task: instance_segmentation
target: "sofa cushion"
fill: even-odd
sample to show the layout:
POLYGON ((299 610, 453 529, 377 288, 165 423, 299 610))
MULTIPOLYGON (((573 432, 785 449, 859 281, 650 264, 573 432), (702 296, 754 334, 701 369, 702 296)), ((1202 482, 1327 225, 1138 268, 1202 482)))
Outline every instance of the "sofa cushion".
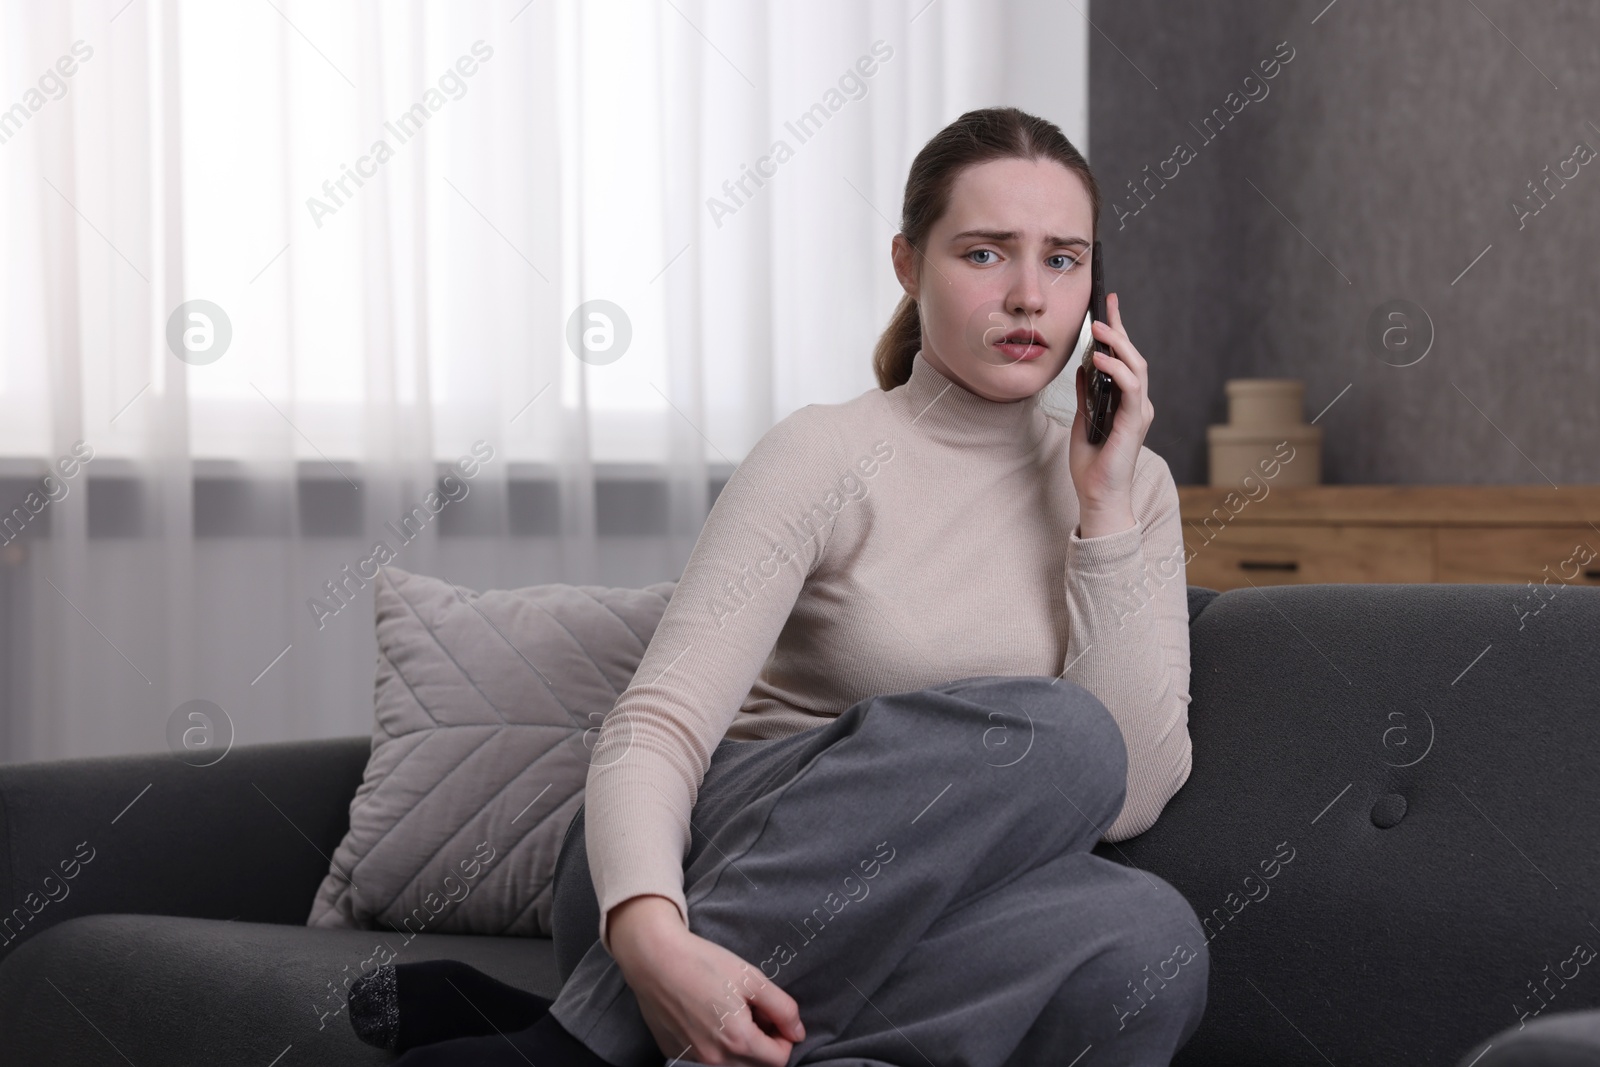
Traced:
POLYGON ((553 998, 559 990, 551 941, 541 938, 500 938, 422 933, 409 939, 391 932, 311 929, 301 926, 139 915, 92 915, 68 920, 22 943, 0 968, 0 1004, 5 1008, 0 1060, 10 1067, 184 1064, 373 1065, 392 1062, 393 1055, 359 1042, 347 1020, 345 986, 372 962, 460 959, 509 984, 553 998))
POLYGON ((381 569, 375 591, 378 654, 373 745, 363 780, 350 804, 350 824, 310 910, 308 925, 418 932, 548 936, 552 877, 561 838, 582 799, 590 754, 600 724, 635 672, 666 604, 672 582, 633 590, 554 584, 478 593, 392 567, 381 569))

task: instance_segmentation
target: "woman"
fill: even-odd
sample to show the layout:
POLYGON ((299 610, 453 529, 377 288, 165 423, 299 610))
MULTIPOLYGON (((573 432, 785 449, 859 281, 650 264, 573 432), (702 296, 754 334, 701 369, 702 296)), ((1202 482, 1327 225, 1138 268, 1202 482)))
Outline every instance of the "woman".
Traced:
MULTIPOLYGON (((805 406, 759 440, 718 497, 634 679, 605 721, 557 875, 554 923, 565 984, 553 1006, 457 964, 448 975, 463 998, 514 1003, 492 1025, 521 1032, 424 1044, 399 1062, 653 1064, 1167 1064, 1204 1012, 1208 956, 1192 909, 1166 882, 1089 851, 1146 830, 1190 773, 1187 612, 1176 488, 1165 462, 1141 445, 1152 419, 1146 362, 1128 338, 1114 296, 1093 332, 1112 352, 1093 357, 1123 393, 1108 439, 1089 445, 1082 413, 1085 370, 1075 369, 1079 412, 1068 426, 1046 413, 1039 396, 1075 355, 1087 304, 1100 193, 1083 157, 1053 124, 1008 107, 968 112, 935 136, 913 161, 891 259, 905 295, 873 357, 880 387, 843 404, 805 406)), ((400 1018, 414 1017, 409 1046, 450 1034, 424 1025, 428 964, 419 964, 400 1018)), ((484 1011, 454 1032, 491 1033, 484 1011)))

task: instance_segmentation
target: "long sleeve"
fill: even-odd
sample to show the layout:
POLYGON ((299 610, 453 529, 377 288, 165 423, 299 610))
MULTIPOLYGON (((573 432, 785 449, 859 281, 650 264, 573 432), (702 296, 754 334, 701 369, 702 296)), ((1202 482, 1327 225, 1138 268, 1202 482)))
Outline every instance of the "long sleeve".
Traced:
POLYGON ((718 496, 636 672, 602 724, 586 781, 586 841, 603 945, 609 952, 608 914, 618 903, 646 893, 668 898, 688 925, 684 864, 692 842, 691 816, 714 753, 723 739, 776 738, 823 723, 864 699, 985 674, 1041 675, 1061 671, 1065 632, 1065 675, 1097 695, 1115 715, 1129 751, 1128 800, 1105 837, 1116 840, 1147 828, 1188 775, 1188 626, 1176 487, 1163 460, 1143 448, 1135 469, 1135 529, 1085 540, 1070 528, 1078 513, 1070 485, 1038 482, 1040 470, 1066 470, 1071 435, 1030 401, 990 402, 947 379, 918 353, 908 382, 892 391, 869 390, 848 403, 809 405, 784 418, 757 442, 718 496))
POLYGON ((1128 789, 1122 812, 1104 834, 1105 841, 1121 841, 1147 830, 1190 774, 1191 748, 1188 725, 1190 658, 1184 547, 1176 486, 1165 460, 1143 447, 1135 468, 1135 527, 1086 540, 1071 532, 1067 550, 1066 597, 1070 625, 1064 675, 1099 697, 1121 727, 1128 754, 1128 789))
POLYGON ((818 499, 829 476, 838 478, 837 444, 814 408, 802 408, 778 423, 757 442, 719 494, 634 677, 603 722, 586 779, 586 847, 600 912, 600 940, 610 952, 606 913, 617 904, 639 894, 658 894, 674 901, 687 926, 682 864, 691 842, 690 815, 712 755, 753 684, 793 608, 806 577, 818 564, 831 527, 827 511, 796 517, 797 503, 818 499))

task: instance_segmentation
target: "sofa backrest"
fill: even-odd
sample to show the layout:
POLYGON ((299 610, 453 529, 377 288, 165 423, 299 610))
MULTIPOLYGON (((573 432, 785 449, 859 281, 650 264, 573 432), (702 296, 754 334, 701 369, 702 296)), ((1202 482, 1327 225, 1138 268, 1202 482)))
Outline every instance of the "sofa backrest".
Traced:
POLYGON ((1207 603, 1191 623, 1193 772, 1153 827, 1138 838, 1095 851, 1160 875, 1185 894, 1204 924, 1194 936, 1210 947, 1211 974, 1207 1015, 1175 1064, 1452 1064, 1475 1043, 1535 1015, 1600 1004, 1600 854, 1593 835, 1600 804, 1600 590, 1553 583, 1539 588, 1502 585, 1313 585, 1232 590, 1207 603))

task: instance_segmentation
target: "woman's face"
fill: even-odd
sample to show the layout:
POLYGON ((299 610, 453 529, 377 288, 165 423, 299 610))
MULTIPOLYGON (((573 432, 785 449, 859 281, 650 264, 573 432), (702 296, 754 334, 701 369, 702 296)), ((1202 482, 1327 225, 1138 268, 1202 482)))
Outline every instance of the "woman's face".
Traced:
POLYGON ((925 254, 919 254, 901 234, 894 238, 893 260, 902 287, 919 303, 924 357, 945 375, 981 397, 1000 402, 1020 400, 1039 392, 1063 370, 1076 347, 1089 301, 1093 220, 1089 194, 1078 175, 1055 161, 1006 158, 968 167, 955 180, 948 209, 929 234, 925 254))

